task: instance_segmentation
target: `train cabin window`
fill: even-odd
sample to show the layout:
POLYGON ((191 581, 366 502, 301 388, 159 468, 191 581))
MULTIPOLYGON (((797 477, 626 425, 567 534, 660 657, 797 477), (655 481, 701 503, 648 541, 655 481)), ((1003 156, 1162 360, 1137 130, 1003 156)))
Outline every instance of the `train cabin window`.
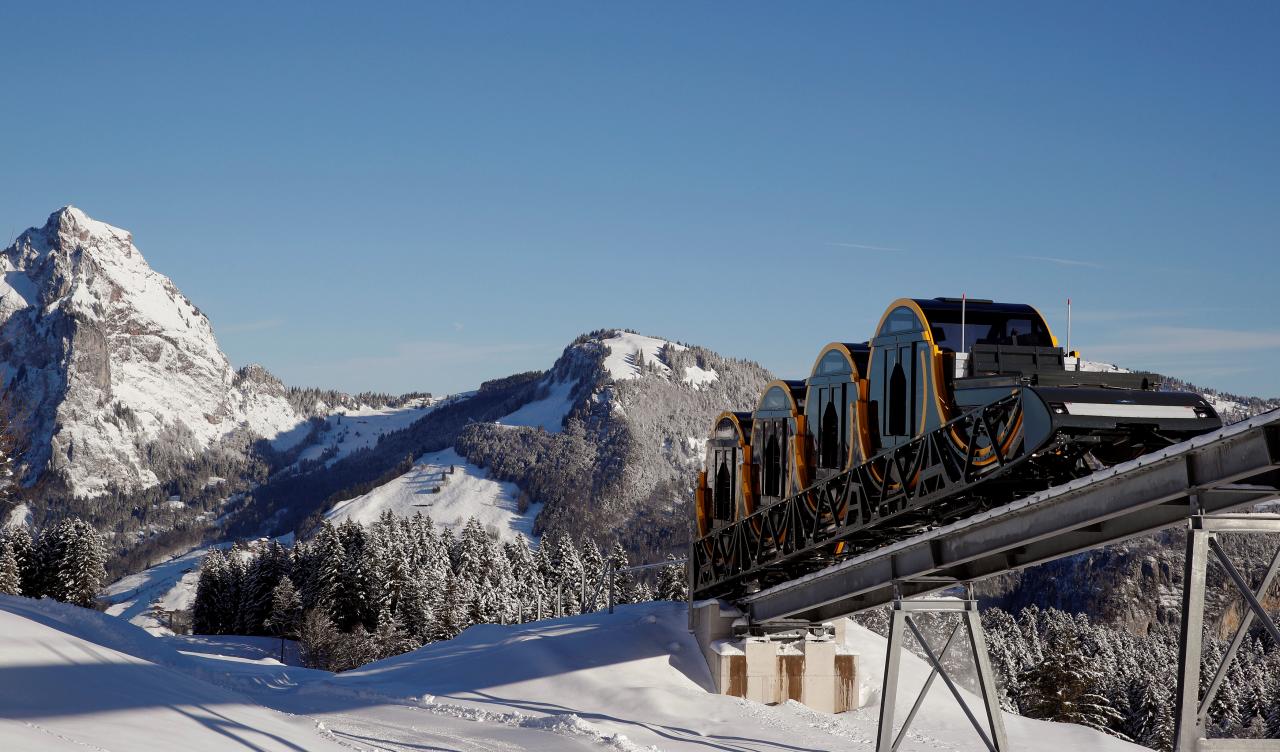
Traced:
POLYGON ((791 405, 790 400, 782 388, 775 386, 768 390, 760 406, 761 410, 791 410, 791 405))
POLYGON ((907 379, 901 361, 895 363, 889 381, 888 417, 887 434, 895 436, 907 436, 907 379))
POLYGON ((895 309, 889 314, 880 330, 879 335, 896 334, 917 331, 921 331, 923 327, 919 319, 911 309, 904 306, 895 309))
POLYGON ((732 471, 729 466, 729 462, 721 457, 715 477, 714 504, 714 518, 718 520, 732 520, 733 492, 732 471))
POLYGON ((959 311, 939 311, 930 313, 930 324, 935 344, 941 349, 956 352, 969 352, 976 345, 1025 346, 1053 347, 1052 337, 1038 317, 995 312, 971 311, 967 314, 964 328, 964 339, 961 343, 961 324, 959 311))
POLYGON ((764 456, 764 470, 763 495, 773 497, 780 497, 782 493, 782 457, 776 434, 771 433, 766 442, 764 456))
POLYGON ((822 468, 832 468, 837 467, 839 462, 840 426, 840 419, 834 401, 828 397, 826 407, 822 414, 819 439, 820 445, 820 462, 822 468))
POLYGON ((834 349, 829 351, 824 355, 817 368, 815 375, 821 376, 851 374, 851 367, 845 355, 840 350, 834 349))

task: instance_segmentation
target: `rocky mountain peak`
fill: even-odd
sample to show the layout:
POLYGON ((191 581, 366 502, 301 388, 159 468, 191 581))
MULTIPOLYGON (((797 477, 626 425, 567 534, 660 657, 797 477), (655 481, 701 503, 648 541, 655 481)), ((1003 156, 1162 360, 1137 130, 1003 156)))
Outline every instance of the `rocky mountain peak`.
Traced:
POLYGON ((150 485, 158 480, 144 459, 156 446, 191 457, 244 425, 263 435, 286 430, 300 420, 283 397, 283 389, 256 390, 252 401, 237 392, 231 364, 219 347, 207 318, 165 276, 153 270, 133 244, 130 232, 94 219, 72 205, 53 212, 43 227, 27 229, 0 256, 0 386, 17 409, 19 427, 27 434, 26 481, 31 482, 47 470, 58 472, 74 495, 94 495, 114 485, 126 488, 150 485))

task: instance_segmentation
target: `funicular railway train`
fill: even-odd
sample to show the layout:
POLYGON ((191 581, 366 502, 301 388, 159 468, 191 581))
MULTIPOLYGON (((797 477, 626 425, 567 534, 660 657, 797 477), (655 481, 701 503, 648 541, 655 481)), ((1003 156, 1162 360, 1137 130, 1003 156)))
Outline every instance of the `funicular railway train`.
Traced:
POLYGON ((807 380, 769 382, 753 412, 724 412, 715 419, 696 487, 695 534, 690 560, 693 597, 733 597, 821 568, 845 558, 1221 427, 1214 409, 1196 393, 1162 391, 1151 374, 1088 368, 1076 353, 1066 353, 1033 306, 971 299, 899 299, 889 306, 868 343, 830 343, 819 352, 807 380))

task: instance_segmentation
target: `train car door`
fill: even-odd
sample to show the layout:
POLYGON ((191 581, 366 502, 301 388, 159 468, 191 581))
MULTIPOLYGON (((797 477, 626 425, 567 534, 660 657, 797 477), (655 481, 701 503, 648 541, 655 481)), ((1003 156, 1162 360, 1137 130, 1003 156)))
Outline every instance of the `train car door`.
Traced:
POLYGON ((920 434, 924 415, 927 373, 922 363, 926 358, 928 343, 925 338, 923 324, 915 312, 906 307, 898 307, 887 316, 873 344, 870 392, 880 449, 893 448, 920 434))
POLYGON ((736 478, 738 463, 736 448, 715 448, 713 452, 714 471, 713 486, 713 526, 719 526, 733 521, 736 496, 736 478))

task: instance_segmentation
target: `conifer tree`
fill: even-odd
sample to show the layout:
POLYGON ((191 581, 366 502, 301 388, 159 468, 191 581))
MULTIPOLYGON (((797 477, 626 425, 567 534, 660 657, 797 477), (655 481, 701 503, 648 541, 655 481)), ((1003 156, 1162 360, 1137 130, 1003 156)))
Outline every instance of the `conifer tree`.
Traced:
POLYGON ((628 570, 630 563, 625 550, 620 541, 615 540, 611 546, 608 563, 612 571, 614 600, 616 604, 638 603, 636 588, 636 579, 633 572, 628 570))
POLYGON ((470 625, 468 606, 470 597, 467 580, 451 574, 448 578, 444 588, 444 595, 436 621, 436 640, 452 640, 470 625))
POLYGON ((38 557, 44 576, 43 594, 58 600, 86 607, 91 607, 106 575, 105 567, 106 553, 103 538, 88 523, 78 518, 66 518, 41 534, 38 557))
POLYGON ((350 632, 359 625, 367 628, 376 625, 368 619, 370 608, 370 573, 365 555, 365 537, 363 533, 343 535, 341 528, 347 526, 345 522, 340 528, 340 537, 345 538, 343 562, 336 579, 330 616, 339 631, 350 632))
POLYGON ((545 609, 543 578, 539 568, 537 559, 529 547, 527 540, 522 537, 517 540, 504 544, 504 552, 509 564, 513 581, 512 594, 516 602, 518 613, 517 620, 522 623, 537 619, 539 604, 545 609))
POLYGON ((1101 671, 1079 647, 1080 638, 1074 621, 1064 614, 1050 610, 1046 615, 1055 625, 1046 642, 1045 659, 1027 670, 1024 675, 1025 696, 1019 704, 1023 712, 1030 717, 1061 722, 1078 724, 1101 731, 1113 730, 1123 720, 1110 699, 1096 691, 1103 679, 1101 671))
POLYGON ((326 520, 309 546, 305 555, 305 575, 302 588, 302 598, 305 610, 322 610, 326 615, 332 612, 334 605, 334 596, 345 559, 345 550, 334 525, 326 520))
POLYGON ((583 535, 578 544, 582 566, 582 576, 581 607, 582 613, 590 613, 605 607, 606 603, 608 585, 605 581, 605 563, 598 546, 589 538, 583 535))
POLYGON ((40 591, 42 579, 33 540, 29 529, 24 524, 3 529, 4 546, 12 552, 18 567, 21 593, 29 597, 38 598, 44 594, 40 591))
POLYGON ((687 571, 685 565, 675 560, 673 556, 668 555, 669 563, 660 570, 655 595, 656 600, 682 601, 687 599, 687 571))
POLYGON ((227 632, 228 615, 226 611, 227 598, 225 591, 228 585, 229 574, 226 555, 219 549, 214 549, 205 556, 202 562, 195 596, 192 607, 192 631, 197 634, 223 634, 227 632))
POLYGON ((288 576, 290 569, 290 555, 278 541, 272 541, 246 565, 242 595, 243 605, 236 631, 240 634, 262 634, 266 628, 265 622, 271 616, 274 604, 274 591, 282 579, 288 576))
POLYGON ((554 533, 549 544, 550 548, 549 556, 553 579, 550 583, 552 587, 552 606, 557 616, 569 615, 581 613, 582 607, 583 568, 579 555, 571 539, 565 533, 554 533))
POLYGON ((459 551, 455 534, 450 527, 443 526, 439 534, 440 549, 448 556, 450 569, 456 572, 458 567, 457 556, 459 551))
POLYGON ((437 632, 434 610, 421 581, 415 577, 406 582, 400 592, 397 608, 395 614, 402 623, 406 633, 422 644, 434 639, 437 632))
POLYGON ((272 593, 270 612, 263 625, 274 634, 284 638, 295 638, 301 626, 302 616, 302 606, 301 599, 290 577, 286 576, 281 577, 272 593))
POLYGON ((12 549, 4 545, 0 550, 0 594, 11 595, 21 595, 21 575, 18 562, 12 549))

